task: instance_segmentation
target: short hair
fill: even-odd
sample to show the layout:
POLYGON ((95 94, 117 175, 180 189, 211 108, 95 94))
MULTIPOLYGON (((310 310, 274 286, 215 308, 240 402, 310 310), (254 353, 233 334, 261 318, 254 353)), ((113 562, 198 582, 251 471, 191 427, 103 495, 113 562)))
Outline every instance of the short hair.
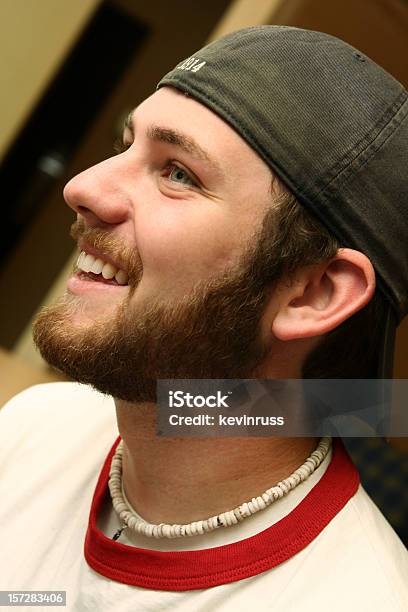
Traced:
MULTIPOLYGON (((375 378, 377 358, 376 352, 380 339, 381 325, 386 313, 386 305, 385 300, 377 285, 374 295, 368 304, 324 336, 319 344, 306 357, 302 369, 302 378, 375 378)), ((273 242, 281 260, 280 276, 292 277, 296 270, 301 267, 315 264, 331 259, 343 245, 321 222, 314 214, 308 211, 279 180, 279 194, 266 215, 271 217, 269 227, 273 227, 273 242)))

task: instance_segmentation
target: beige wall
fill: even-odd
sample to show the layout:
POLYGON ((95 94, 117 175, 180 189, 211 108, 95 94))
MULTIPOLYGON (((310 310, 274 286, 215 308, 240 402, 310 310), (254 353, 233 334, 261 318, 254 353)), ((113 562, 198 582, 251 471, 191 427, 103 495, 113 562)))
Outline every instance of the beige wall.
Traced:
POLYGON ((209 38, 209 41, 215 40, 231 32, 245 27, 265 24, 273 22, 273 16, 277 10, 282 8, 282 4, 288 0, 234 0, 230 5, 227 11, 226 11, 209 38))
POLYGON ((0 121, 0 161, 21 126, 24 122, 33 106, 37 102, 46 86, 100 0, 0 0, 0 90, 2 94, 0 121))

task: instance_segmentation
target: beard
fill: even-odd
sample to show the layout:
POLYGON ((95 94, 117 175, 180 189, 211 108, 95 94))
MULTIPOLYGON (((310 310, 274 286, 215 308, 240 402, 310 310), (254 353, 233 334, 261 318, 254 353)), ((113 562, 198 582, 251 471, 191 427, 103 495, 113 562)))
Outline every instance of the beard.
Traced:
MULTIPOLYGON (((281 275, 280 260, 271 243, 273 215, 266 213, 260 230, 237 264, 224 271, 222 275, 205 282, 198 283, 189 294, 184 296, 177 303, 165 303, 153 299, 148 305, 131 302, 143 272, 135 273, 135 258, 130 269, 130 285, 128 295, 113 313, 82 326, 72 324, 81 306, 76 297, 68 293, 52 306, 44 308, 35 319, 33 331, 34 340, 44 359, 51 365, 75 381, 90 385, 101 392, 129 402, 156 402, 156 384, 158 379, 227 379, 251 378, 271 349, 271 340, 264 341, 261 336, 261 320, 275 282, 281 275)), ((110 238, 94 228, 91 232, 94 237, 93 243, 108 245, 110 238)), ((81 230, 76 223, 76 235, 81 230)))

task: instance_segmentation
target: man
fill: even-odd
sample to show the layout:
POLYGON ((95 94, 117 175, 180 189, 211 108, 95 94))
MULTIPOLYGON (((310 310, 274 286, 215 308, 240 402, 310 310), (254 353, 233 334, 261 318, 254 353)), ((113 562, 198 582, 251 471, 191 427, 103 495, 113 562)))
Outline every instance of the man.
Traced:
POLYGON ((65 188, 65 199, 78 216, 73 231, 81 254, 62 301, 41 313, 35 325, 34 336, 43 356, 54 366, 97 391, 70 382, 36 387, 21 394, 3 410, 2 589, 67 590, 67 608, 77 610, 246 610, 255 603, 260 610, 311 610, 328 603, 333 610, 403 610, 407 605, 408 560, 401 542, 359 485, 357 473, 338 440, 307 438, 164 438, 156 435, 156 380, 170 378, 238 378, 367 377, 387 374, 387 344, 408 306, 408 275, 406 183, 408 93, 392 77, 348 45, 327 35, 290 28, 266 26, 246 29, 213 43, 179 65, 162 79, 156 92, 131 113, 125 128, 120 153, 73 178, 65 188), (114 402, 121 441, 115 441, 114 402))

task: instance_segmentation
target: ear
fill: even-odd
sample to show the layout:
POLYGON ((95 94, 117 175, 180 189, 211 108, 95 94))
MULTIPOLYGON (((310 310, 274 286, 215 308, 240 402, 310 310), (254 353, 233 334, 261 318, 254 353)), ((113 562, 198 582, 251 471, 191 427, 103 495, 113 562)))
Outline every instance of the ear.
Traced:
POLYGON ((335 328, 362 308, 371 300, 375 290, 375 272, 369 259, 361 252, 346 248, 338 249, 335 257, 325 262, 316 265, 303 268, 299 270, 294 281, 289 285, 282 282, 280 286, 280 298, 278 311, 272 323, 272 331, 275 337, 284 341, 323 335, 335 328))

